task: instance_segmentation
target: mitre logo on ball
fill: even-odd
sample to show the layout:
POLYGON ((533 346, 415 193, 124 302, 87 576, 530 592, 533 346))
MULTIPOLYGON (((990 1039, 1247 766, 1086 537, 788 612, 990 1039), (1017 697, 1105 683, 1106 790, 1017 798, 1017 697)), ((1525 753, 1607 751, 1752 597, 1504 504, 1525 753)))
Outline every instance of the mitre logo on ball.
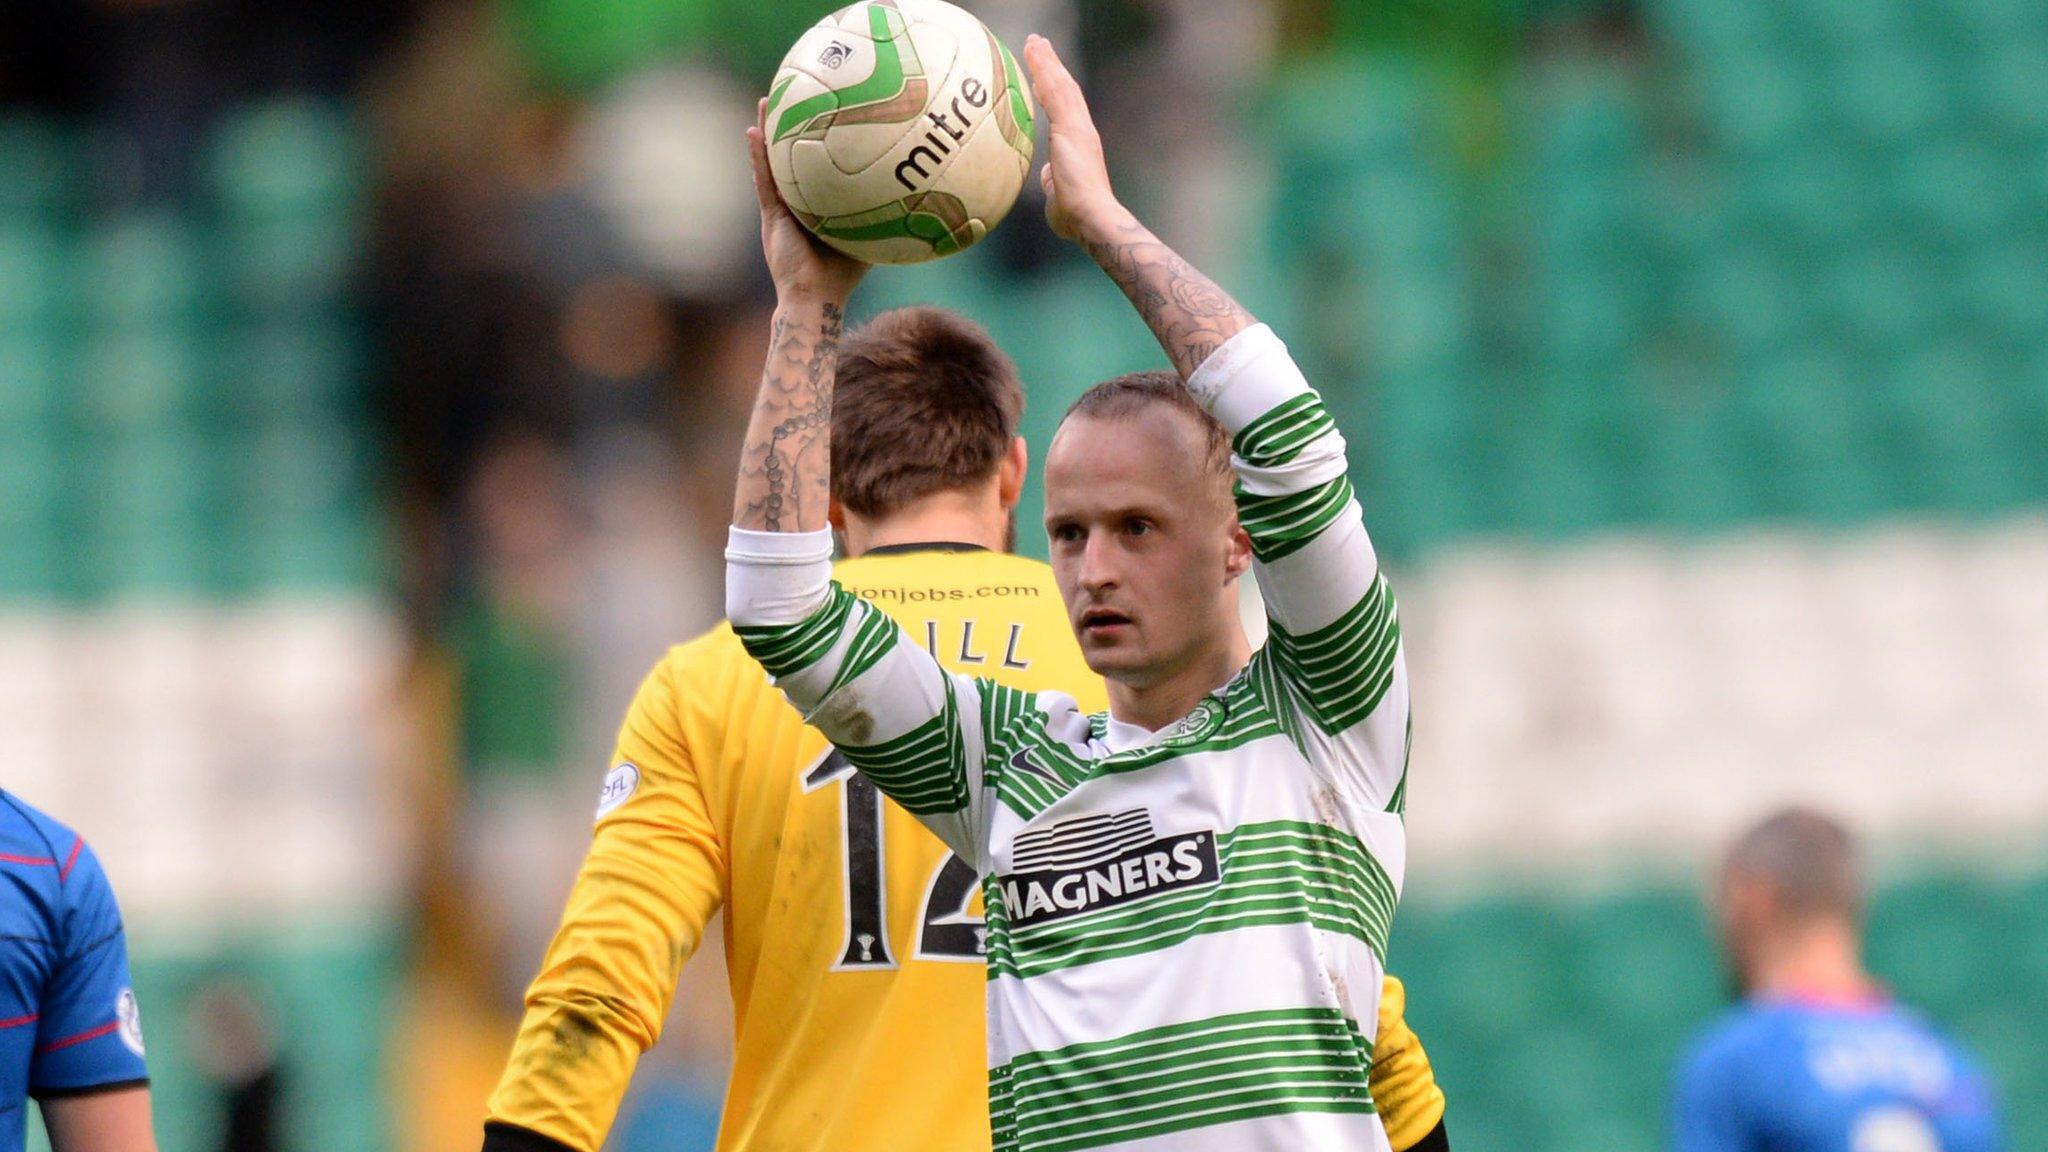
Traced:
POLYGON ((869 0, 840 9, 807 32, 787 54, 771 87, 764 124, 772 173, 783 199, 801 222, 829 244, 866 262, 899 264, 925 261, 957 252, 980 240, 1009 212, 1022 188, 1033 154, 1033 106, 1027 83, 1014 57, 977 18, 944 0, 869 0))

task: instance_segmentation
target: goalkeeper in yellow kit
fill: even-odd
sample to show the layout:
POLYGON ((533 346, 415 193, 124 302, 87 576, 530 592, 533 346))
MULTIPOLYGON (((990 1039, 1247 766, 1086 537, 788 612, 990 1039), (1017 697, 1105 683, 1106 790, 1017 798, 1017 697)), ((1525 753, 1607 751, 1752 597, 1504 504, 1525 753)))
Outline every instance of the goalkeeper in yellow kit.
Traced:
MULTIPOLYGON (((681 968, 721 905, 738 1036, 718 1147, 723 1152, 986 1152, 989 1146, 979 878, 924 828, 850 768, 775 690, 726 624, 666 655, 644 682, 626 717, 602 791, 594 839, 557 935, 528 994, 526 1015, 485 1124, 485 1152, 596 1152, 608 1132, 639 1055, 657 1041, 681 968)), ((1082 711, 1106 707, 1099 679, 1086 669, 1048 566, 1006 553, 1027 461, 1015 431, 1024 400, 1013 366, 977 326, 936 308, 887 313, 843 338, 831 432, 833 519, 846 547, 837 580, 894 617, 950 668, 1026 689, 1083 687, 1082 711)), ((1402 1021, 1402 988, 1387 980, 1370 1087, 1394 1149, 1444 1149, 1443 1100, 1421 1046, 1402 1021)))

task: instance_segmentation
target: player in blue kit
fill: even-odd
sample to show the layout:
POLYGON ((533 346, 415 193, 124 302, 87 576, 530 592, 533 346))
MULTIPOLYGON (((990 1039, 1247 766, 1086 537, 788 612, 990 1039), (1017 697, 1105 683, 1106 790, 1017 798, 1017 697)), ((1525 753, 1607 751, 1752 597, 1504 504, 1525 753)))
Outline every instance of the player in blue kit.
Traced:
POLYGON ((22 1152, 26 1142, 27 1100, 35 1098, 55 1152, 155 1152, 139 1013, 130 984, 125 937, 114 895, 96 857, 78 835, 5 791, 0 791, 0 1152, 22 1152))
POLYGON ((1706 1032, 1682 1067, 1675 1112, 1677 1152, 1996 1152, 2003 1148, 1989 1086, 1972 1061, 1917 1014, 1889 1000, 1861 965, 1860 950, 1863 892, 1854 848, 1844 828, 1818 813, 1794 808, 1763 821, 1736 841, 1721 869, 1717 906, 1722 941, 1731 970, 1745 998, 1744 1005, 1706 1032))

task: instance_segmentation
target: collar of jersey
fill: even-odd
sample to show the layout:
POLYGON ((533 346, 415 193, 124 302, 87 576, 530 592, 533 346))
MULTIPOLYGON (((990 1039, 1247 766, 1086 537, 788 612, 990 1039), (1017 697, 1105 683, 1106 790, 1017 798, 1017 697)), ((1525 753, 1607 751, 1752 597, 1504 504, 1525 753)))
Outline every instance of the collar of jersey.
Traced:
POLYGON ((1227 712, 1226 694, 1231 684, 1226 684, 1199 702, 1186 715, 1155 730, 1148 730, 1139 725, 1119 720, 1105 712, 1101 738, 1112 759, 1128 753, 1134 753, 1181 741, 1191 742, 1206 738, 1218 728, 1227 712))
POLYGON ((910 542, 873 547, 862 553, 860 557, 909 554, 925 552, 962 553, 990 551, 986 547, 969 543, 945 541, 910 542))

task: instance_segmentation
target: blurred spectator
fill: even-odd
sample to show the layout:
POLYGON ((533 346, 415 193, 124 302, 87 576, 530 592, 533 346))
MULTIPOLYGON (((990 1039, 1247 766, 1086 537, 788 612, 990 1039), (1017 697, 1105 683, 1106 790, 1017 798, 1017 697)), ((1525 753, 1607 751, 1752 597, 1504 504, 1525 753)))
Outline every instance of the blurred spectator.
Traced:
POLYGON ((493 985, 517 1000, 528 970, 549 939, 580 854, 581 805, 565 777, 572 724, 571 617, 577 591, 579 525, 567 463, 557 448, 540 437, 517 435, 487 448, 468 489, 464 516, 475 532, 475 570, 450 619, 446 641, 455 663, 464 803, 460 833, 469 910, 495 967, 493 985))
POLYGON ((204 987, 194 996, 189 1009, 196 1061, 218 1095, 221 1114, 220 1137, 212 1146, 222 1152, 279 1152, 283 1147, 284 1075, 269 1013, 245 985, 225 977, 204 987))

